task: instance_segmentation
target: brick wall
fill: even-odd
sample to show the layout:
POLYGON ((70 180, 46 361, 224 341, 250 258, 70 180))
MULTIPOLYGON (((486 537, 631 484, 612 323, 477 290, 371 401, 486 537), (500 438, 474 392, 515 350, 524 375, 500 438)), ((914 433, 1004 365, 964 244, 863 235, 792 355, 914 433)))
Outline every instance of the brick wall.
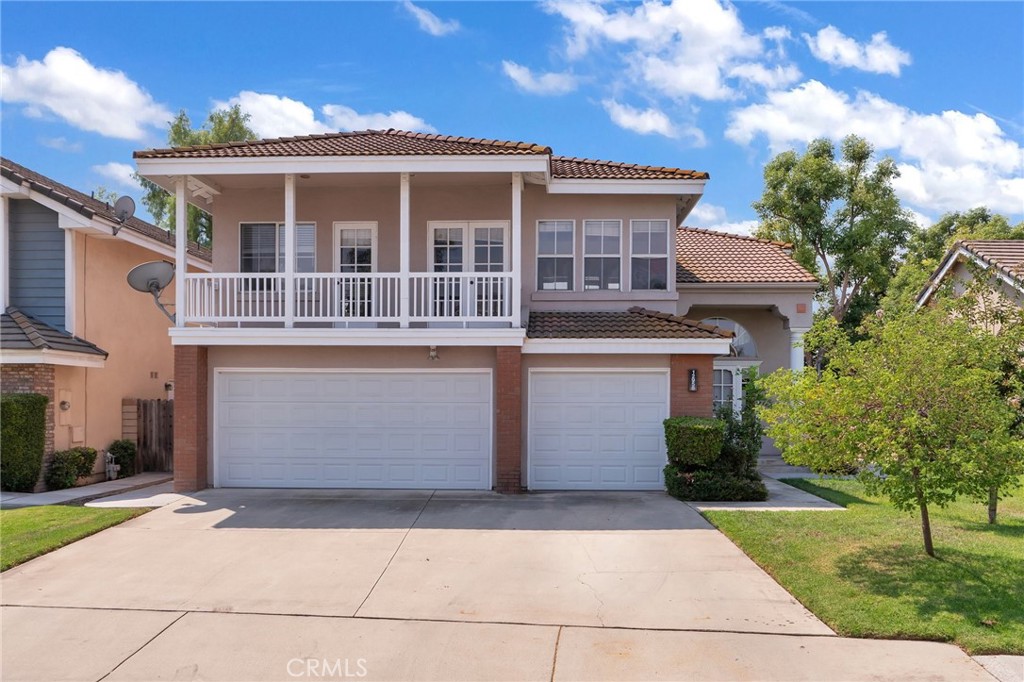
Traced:
POLYGON ((190 492, 208 487, 207 460, 208 371, 207 348, 196 346, 175 346, 174 458, 174 488, 176 492, 190 492))
POLYGON ((4 393, 34 393, 46 396, 49 402, 45 415, 45 439, 42 472, 33 492, 45 491, 43 476, 53 455, 54 447, 55 374, 53 365, 39 364, 0 364, 0 390, 4 393))
POLYGON ((497 455, 496 491, 503 493, 522 493, 522 389, 521 385, 522 373, 522 362, 521 349, 517 347, 497 347, 495 392, 497 455))
POLYGON ((692 416, 709 417, 713 416, 713 355, 672 355, 670 359, 670 416, 692 416), (698 389, 695 393, 689 390, 689 373, 691 369, 697 369, 698 389))

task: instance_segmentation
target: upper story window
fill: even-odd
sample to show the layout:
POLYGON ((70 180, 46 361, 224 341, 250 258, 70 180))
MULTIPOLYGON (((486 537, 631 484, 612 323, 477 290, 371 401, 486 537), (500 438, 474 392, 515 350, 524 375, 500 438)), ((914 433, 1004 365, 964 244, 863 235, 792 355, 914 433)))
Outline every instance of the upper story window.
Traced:
POLYGON ((584 290, 621 290, 621 222, 617 220, 586 220, 583 227, 584 231, 584 290))
POLYGON ((371 272, 375 269, 376 259, 376 224, 357 224, 335 223, 338 258, 337 268, 340 273, 348 273, 371 272))
POLYGON ((668 290, 669 262, 669 222, 665 220, 633 220, 631 224, 631 284, 633 290, 668 290))
POLYGON ((571 291, 574 287, 574 221, 538 221, 538 257, 537 261, 538 291, 571 291))
MULTIPOLYGON (((284 256, 285 248, 285 238, 284 225, 279 223, 242 223, 240 227, 240 271, 244 273, 264 273, 283 272, 285 268, 284 256)), ((296 223, 296 240, 295 271, 301 273, 315 272, 315 223, 296 223)))

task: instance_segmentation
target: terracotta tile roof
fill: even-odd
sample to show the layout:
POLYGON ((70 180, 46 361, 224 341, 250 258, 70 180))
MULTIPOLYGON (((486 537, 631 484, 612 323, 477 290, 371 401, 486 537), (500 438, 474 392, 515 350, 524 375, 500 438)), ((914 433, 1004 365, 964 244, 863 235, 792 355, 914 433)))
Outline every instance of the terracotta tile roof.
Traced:
MULTIPOLYGON (((116 223, 117 219, 112 206, 91 196, 69 187, 5 158, 0 157, 0 174, 20 185, 27 183, 32 190, 68 207, 87 218, 91 219, 97 217, 116 223)), ((124 228, 173 247, 175 243, 174 236, 169 232, 155 225, 134 217, 125 222, 124 228)), ((212 251, 191 241, 187 249, 190 254, 208 262, 212 261, 212 251)))
POLYGON ((53 327, 25 314, 16 307, 10 306, 0 317, 0 345, 6 350, 49 350, 71 352, 107 357, 108 353, 90 342, 53 327))
POLYGON ((1024 275, 1024 240, 963 240, 955 243, 954 248, 961 246, 972 253, 988 265, 994 267, 1020 281, 1024 275))
POLYGON ((390 129, 344 132, 196 146, 134 151, 134 158, 213 158, 301 156, 391 156, 430 155, 547 155, 551 153, 550 148, 530 143, 439 135, 390 129))
POLYGON ((789 244, 773 241, 683 226, 676 231, 677 282, 685 284, 696 283, 817 283, 817 278, 797 263, 788 253, 789 244))
MULTIPOLYGON (((244 158, 267 157, 473 155, 552 155, 552 148, 532 143, 440 135, 389 129, 345 132, 173 148, 136 151, 133 158, 244 158)), ((552 177, 571 179, 709 179, 709 173, 697 171, 558 156, 551 156, 552 177)))
POLYGON ((553 177, 572 179, 662 179, 668 180, 689 179, 709 179, 710 175, 706 172, 674 168, 646 166, 607 161, 594 160, 571 157, 554 156, 551 160, 551 171, 553 177))
POLYGON ((625 312, 530 312, 526 337, 533 339, 644 339, 648 338, 671 339, 723 339, 732 337, 732 332, 718 327, 681 317, 638 307, 634 307, 625 312))

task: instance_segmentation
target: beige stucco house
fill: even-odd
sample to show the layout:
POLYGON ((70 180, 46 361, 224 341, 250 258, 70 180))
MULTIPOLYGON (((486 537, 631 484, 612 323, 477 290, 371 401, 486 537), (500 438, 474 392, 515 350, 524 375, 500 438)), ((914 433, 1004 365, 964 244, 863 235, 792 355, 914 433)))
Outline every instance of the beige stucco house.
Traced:
POLYGON ((661 488, 665 457, 662 420, 671 414, 711 415, 715 402, 730 403, 738 394, 738 368, 753 364, 769 370, 802 362, 801 336, 809 326, 816 279, 793 262, 783 244, 681 227, 710 179, 704 172, 556 156, 546 145, 388 131, 357 132, 135 152, 138 173, 176 194, 179 226, 188 201, 213 214, 213 272, 185 273, 185 238, 177 240, 177 321, 169 333, 175 348, 175 482, 180 491, 212 486, 496 489, 503 492, 553 489, 628 490, 661 488))
MULTIPOLYGON (((46 455, 80 444, 102 450, 122 435, 122 398, 167 398, 167 387, 173 380, 173 351, 167 333, 169 322, 148 297, 129 290, 124 277, 134 265, 158 259, 174 259, 174 238, 156 226, 134 218, 120 224, 109 205, 6 159, 0 159, 0 299, 4 305, 0 321, 0 391, 41 393, 49 398, 46 455)), ((193 270, 211 270, 209 251, 189 244, 187 261, 193 270)), ((96 472, 103 472, 103 460, 98 458, 96 472)))
POLYGON ((927 305, 944 286, 951 287, 954 295, 961 295, 981 272, 988 278, 989 289, 1003 301, 1024 307, 1024 240, 959 240, 949 249, 917 299, 918 306, 927 305))

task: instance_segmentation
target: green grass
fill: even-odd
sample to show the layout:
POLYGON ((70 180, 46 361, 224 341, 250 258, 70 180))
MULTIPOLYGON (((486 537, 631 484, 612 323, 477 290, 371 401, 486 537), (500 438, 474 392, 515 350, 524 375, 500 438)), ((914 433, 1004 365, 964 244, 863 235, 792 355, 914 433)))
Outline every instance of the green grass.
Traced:
POLYGON ((150 509, 113 509, 71 506, 40 506, 17 509, 0 510, 0 572, 12 567, 145 513, 150 509))
POLYGON ((898 512, 883 499, 868 496, 860 483, 850 480, 791 480, 790 484, 848 508, 845 512, 780 512, 708 511, 704 515, 810 610, 842 636, 950 641, 972 654, 1024 654, 1024 487, 1000 503, 998 525, 987 525, 987 506, 972 502, 959 502, 942 509, 930 509, 937 559, 924 554, 918 514, 898 512))

